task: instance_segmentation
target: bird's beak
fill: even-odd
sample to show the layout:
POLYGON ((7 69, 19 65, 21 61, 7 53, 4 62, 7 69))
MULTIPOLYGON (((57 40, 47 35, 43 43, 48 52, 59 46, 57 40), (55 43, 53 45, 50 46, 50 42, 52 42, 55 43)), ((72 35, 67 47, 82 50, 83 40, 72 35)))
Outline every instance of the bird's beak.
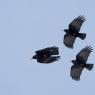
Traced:
POLYGON ((39 56, 35 55, 31 58, 33 59, 37 59, 37 57, 39 56))

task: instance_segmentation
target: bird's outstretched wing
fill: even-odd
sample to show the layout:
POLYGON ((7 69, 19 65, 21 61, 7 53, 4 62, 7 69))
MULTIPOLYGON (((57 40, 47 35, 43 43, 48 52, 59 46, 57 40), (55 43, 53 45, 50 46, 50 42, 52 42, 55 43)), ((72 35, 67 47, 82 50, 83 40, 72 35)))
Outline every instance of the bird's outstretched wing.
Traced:
POLYGON ((73 45, 75 41, 76 37, 68 34, 65 34, 64 37, 63 43, 64 43, 66 47, 71 48, 73 48, 73 45))
POLYGON ((49 47, 39 50, 36 51, 37 55, 39 53, 48 52, 52 55, 58 55, 59 53, 58 47, 54 46, 53 47, 49 47))
POLYGON ((59 56, 53 56, 49 57, 44 59, 45 58, 41 59, 43 58, 39 59, 37 59, 37 62, 41 63, 45 63, 46 64, 51 63, 57 61, 59 61, 57 60, 61 57, 59 56))
POLYGON ((82 74, 83 67, 79 65, 72 65, 70 73, 70 75, 72 78, 73 79, 77 81, 80 80, 81 72, 82 74))
POLYGON ((91 46, 87 46, 81 50, 76 56, 76 60, 80 60, 84 62, 86 62, 89 56, 92 51, 93 50, 91 46))
POLYGON ((69 25, 69 29, 72 31, 77 31, 78 33, 84 21, 86 20, 84 16, 79 16, 73 20, 69 25))

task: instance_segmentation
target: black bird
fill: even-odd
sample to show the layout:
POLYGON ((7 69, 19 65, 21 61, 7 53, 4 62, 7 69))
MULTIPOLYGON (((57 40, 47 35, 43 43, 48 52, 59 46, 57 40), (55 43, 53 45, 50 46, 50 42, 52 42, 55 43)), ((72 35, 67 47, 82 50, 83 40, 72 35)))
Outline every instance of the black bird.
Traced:
POLYGON ((87 46, 81 50, 76 56, 76 60, 72 60, 73 65, 72 65, 70 73, 70 75, 72 78, 72 79, 76 80, 80 80, 80 77, 83 69, 85 68, 89 70, 92 70, 93 66, 93 64, 87 64, 87 60, 89 56, 92 51, 93 50, 91 46, 87 46))
POLYGON ((32 59, 36 59, 38 61, 36 62, 43 63, 51 63, 58 60, 60 57, 61 56, 53 56, 55 55, 59 55, 59 52, 58 47, 54 46, 53 47, 49 47, 44 49, 39 50, 35 52, 37 54, 33 56, 32 59))
POLYGON ((64 43, 66 47, 71 48, 75 47, 73 46, 75 42, 75 40, 78 36, 81 40, 84 40, 86 37, 86 33, 79 33, 81 27, 84 21, 86 20, 84 16, 79 16, 73 20, 69 25, 69 28, 68 29, 64 29, 64 30, 66 33, 64 36, 63 43, 64 43))

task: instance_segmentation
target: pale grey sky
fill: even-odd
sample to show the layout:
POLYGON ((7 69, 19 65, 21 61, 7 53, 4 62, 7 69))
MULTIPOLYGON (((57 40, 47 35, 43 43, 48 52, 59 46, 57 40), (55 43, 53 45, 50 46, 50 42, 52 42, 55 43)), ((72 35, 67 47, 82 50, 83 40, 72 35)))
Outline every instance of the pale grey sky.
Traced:
MULTIPOLYGON (((72 64, 70 60, 74 59, 77 53, 83 48, 87 45, 91 45, 95 50, 95 31, 95 20, 95 15, 94 11, 95 7, 95 1, 93 0, 1 0, 0 3, 0 95, 77 95, 94 95, 95 93, 95 66, 91 72, 90 72, 85 69, 82 74, 81 79, 79 82, 72 80, 70 76, 70 68, 72 64), (63 40, 64 32, 60 30, 67 28, 69 23, 76 17, 80 15, 84 15, 86 17, 86 21, 83 25, 81 29, 81 32, 86 32, 87 34, 85 41, 83 41, 79 39, 76 40, 75 47, 73 50, 66 48, 63 44, 63 40), (57 46, 59 47, 61 59, 58 61, 51 64, 45 65, 47 64, 40 64, 38 63, 34 60, 30 60, 36 50, 44 48, 50 46, 57 46)), ((89 63, 95 63, 95 52, 93 51, 90 56, 88 60, 89 63)))

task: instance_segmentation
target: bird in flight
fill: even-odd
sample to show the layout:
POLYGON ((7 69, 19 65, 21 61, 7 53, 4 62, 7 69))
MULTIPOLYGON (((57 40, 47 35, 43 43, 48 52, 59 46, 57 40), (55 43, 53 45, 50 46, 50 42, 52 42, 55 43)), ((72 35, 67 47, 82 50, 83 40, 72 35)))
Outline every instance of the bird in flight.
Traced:
POLYGON ((38 61, 36 62, 43 63, 51 63, 58 60, 60 57, 59 55, 58 57, 59 53, 58 47, 54 46, 52 47, 48 47, 44 49, 38 50, 34 53, 36 53, 32 58, 32 59, 36 59, 38 61))
POLYGON ((72 65, 70 73, 70 75, 72 78, 72 79, 76 80, 80 80, 80 77, 82 72, 84 68, 88 69, 89 71, 92 70, 93 66, 93 64, 91 64, 87 63, 87 60, 90 54, 93 50, 91 46, 87 46, 81 50, 76 56, 76 60, 72 60, 73 65, 72 65))
POLYGON ((86 37, 86 33, 79 33, 80 31, 81 25, 82 27, 83 22, 85 22, 85 20, 86 20, 84 16, 79 16, 73 20, 69 25, 69 28, 68 29, 64 29, 64 30, 66 34, 64 36, 63 42, 66 47, 70 48, 74 48, 74 46, 73 46, 77 37, 78 37, 82 40, 84 40, 86 37))

